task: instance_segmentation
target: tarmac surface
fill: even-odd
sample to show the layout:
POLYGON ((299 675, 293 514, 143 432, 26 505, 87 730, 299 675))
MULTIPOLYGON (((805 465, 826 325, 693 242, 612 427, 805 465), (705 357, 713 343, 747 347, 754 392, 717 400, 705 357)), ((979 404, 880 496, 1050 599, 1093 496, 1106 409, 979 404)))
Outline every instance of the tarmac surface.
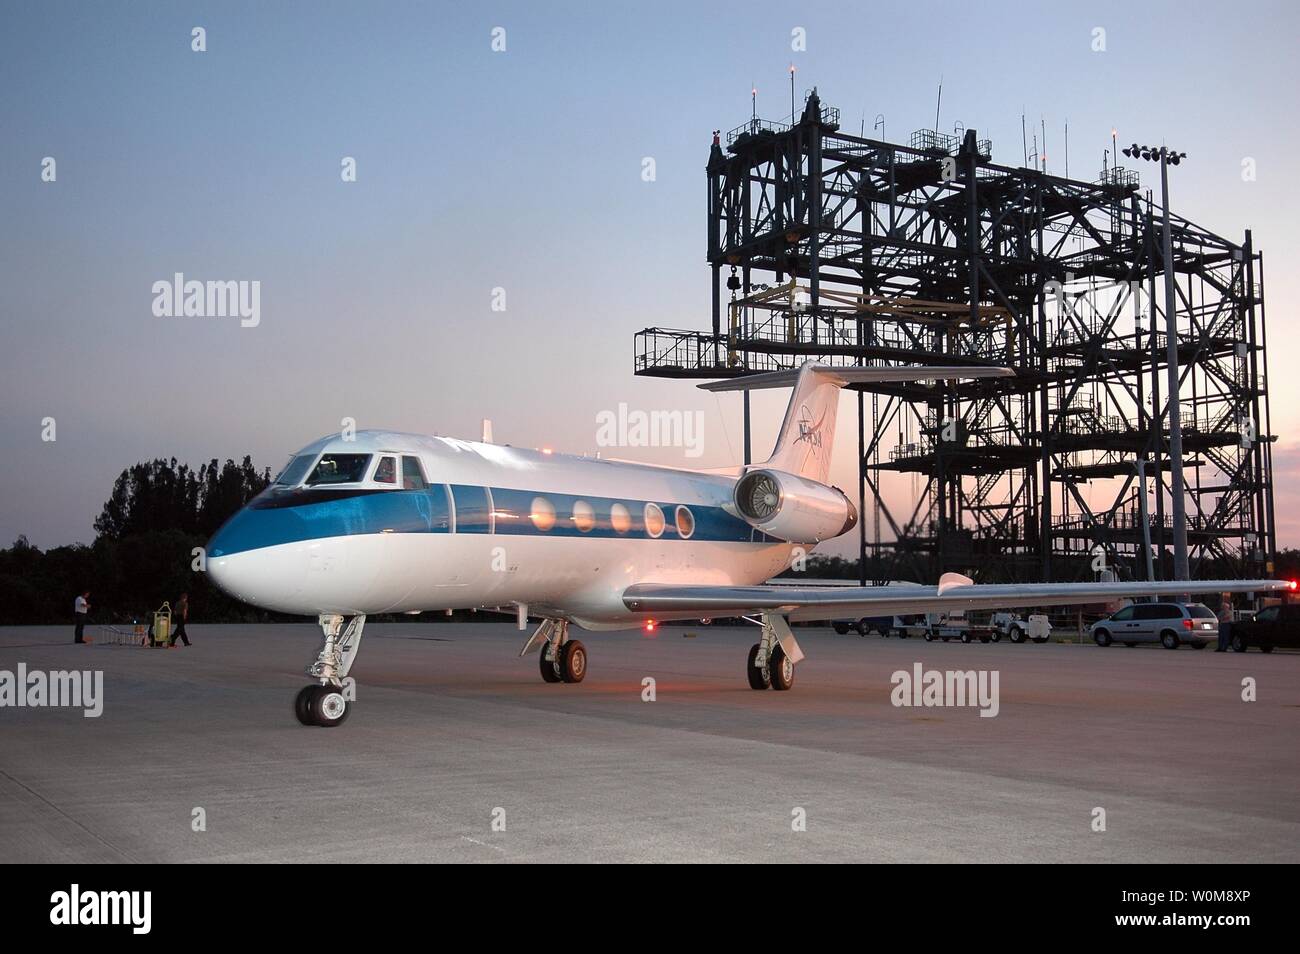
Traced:
POLYGON ((589 647, 589 676, 579 685, 542 683, 535 655, 516 658, 524 637, 510 624, 413 623, 368 625, 355 668, 358 700, 346 724, 330 730, 296 724, 291 703, 320 639, 312 626, 190 626, 194 647, 169 650, 71 643, 71 627, 0 627, 0 671, 102 669, 104 713, 85 719, 80 708, 0 708, 0 862, 536 861, 733 861, 1155 862, 1300 861, 1300 655, 1063 645, 963 644, 834 635, 828 628, 796 628, 806 654, 791 692, 749 690, 742 670, 757 629, 665 625, 656 633, 574 634, 589 647), (927 670, 997 670, 1000 711, 990 719, 974 708, 916 708, 891 705, 891 674, 920 662, 927 670), (1241 701, 1244 677, 1256 680, 1258 702, 1241 701), (654 701, 643 701, 644 678, 654 678, 654 701), (1097 807, 1105 810, 1105 831, 1093 831, 1097 807))

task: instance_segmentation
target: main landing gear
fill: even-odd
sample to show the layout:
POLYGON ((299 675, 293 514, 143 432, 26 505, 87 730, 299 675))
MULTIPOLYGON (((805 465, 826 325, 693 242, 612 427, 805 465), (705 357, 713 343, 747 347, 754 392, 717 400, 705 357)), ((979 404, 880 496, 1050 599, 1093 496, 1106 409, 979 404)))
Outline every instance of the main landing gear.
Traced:
POLYGON ((777 690, 787 690, 792 688, 794 680, 794 665, 805 657, 797 643, 785 617, 774 614, 763 614, 761 641, 750 648, 746 669, 750 689, 761 690, 770 687, 777 690))
POLYGON ((532 635, 521 650, 520 657, 540 648, 539 668, 542 679, 548 683, 579 683, 584 679, 587 669, 587 652, 582 642, 568 637, 568 620, 546 619, 532 635))
POLYGON ((342 615, 323 614, 318 618, 324 634, 324 640, 315 660, 308 668, 307 673, 317 679, 317 683, 304 687, 296 696, 294 706, 295 715, 301 724, 328 727, 338 726, 348 718, 352 706, 343 689, 343 681, 347 676, 359 648, 365 621, 365 615, 354 616, 344 630, 342 615))

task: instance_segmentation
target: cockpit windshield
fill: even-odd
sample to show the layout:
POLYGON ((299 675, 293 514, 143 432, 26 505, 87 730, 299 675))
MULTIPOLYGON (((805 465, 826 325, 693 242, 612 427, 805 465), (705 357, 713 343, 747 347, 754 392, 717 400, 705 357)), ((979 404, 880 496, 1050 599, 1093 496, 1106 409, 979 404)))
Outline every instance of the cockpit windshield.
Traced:
POLYGON ((288 463, 274 482, 276 486, 291 487, 298 485, 306 475, 316 458, 315 453, 293 457, 288 463))
POLYGON ((307 481, 308 485, 334 484, 359 482, 364 479, 371 457, 367 454, 334 454, 326 453, 321 459, 307 481))

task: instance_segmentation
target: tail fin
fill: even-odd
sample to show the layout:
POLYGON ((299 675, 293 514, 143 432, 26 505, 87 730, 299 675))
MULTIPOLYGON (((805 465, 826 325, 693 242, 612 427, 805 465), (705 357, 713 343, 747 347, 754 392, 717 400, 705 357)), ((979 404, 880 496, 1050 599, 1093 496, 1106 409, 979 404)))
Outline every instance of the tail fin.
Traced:
POLYGON ((828 483, 829 471, 840 389, 847 384, 981 378, 1013 376, 1015 372, 1008 368, 980 366, 932 366, 850 367, 832 366, 809 361, 796 370, 763 373, 703 384, 698 387, 711 391, 752 390, 792 386, 794 390, 772 455, 764 466, 824 483, 828 483))

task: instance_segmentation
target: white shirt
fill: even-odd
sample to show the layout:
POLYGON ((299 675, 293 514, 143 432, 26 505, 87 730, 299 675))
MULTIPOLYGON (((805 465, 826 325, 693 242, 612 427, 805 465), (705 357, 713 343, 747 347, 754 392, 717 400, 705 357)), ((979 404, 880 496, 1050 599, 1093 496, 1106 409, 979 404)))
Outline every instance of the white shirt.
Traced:
POLYGON ((78 614, 86 614, 88 610, 88 606, 87 602, 83 596, 78 596, 75 601, 75 612, 78 614))

